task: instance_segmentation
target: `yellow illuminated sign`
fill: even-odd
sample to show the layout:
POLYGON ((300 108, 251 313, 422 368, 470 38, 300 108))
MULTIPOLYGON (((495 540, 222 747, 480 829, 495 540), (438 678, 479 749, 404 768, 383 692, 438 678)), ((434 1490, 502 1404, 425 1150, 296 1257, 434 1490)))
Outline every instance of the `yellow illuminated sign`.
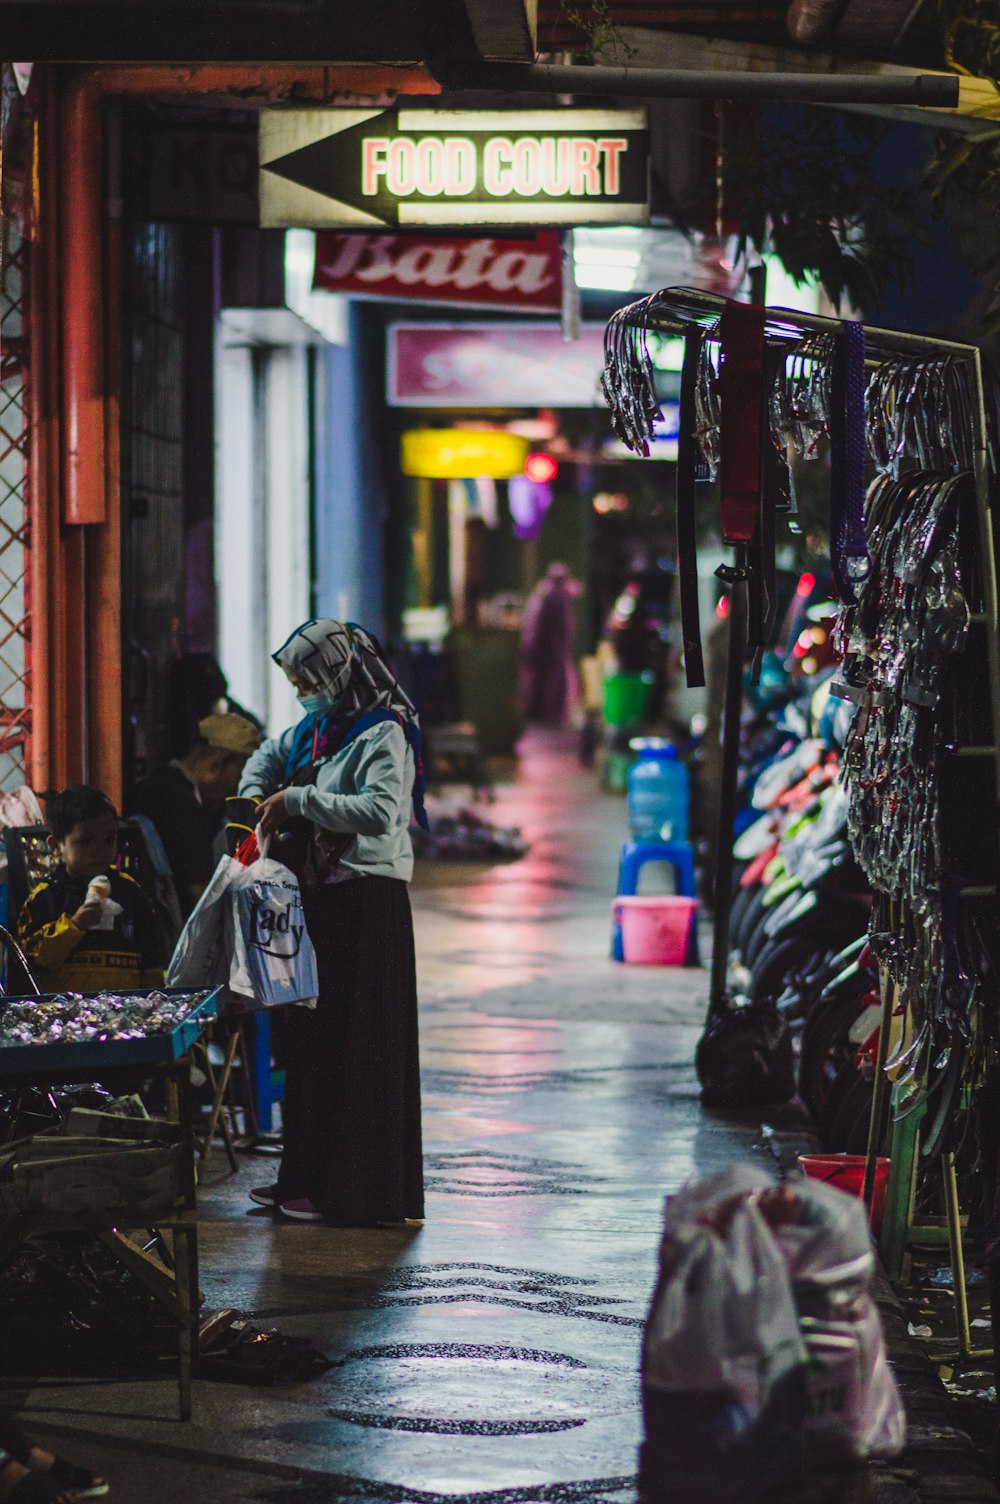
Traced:
POLYGON ((416 429, 403 432, 401 443, 401 461, 403 473, 408 476, 427 479, 470 479, 482 476, 494 479, 508 479, 523 472, 529 442, 518 435, 500 430, 416 429))

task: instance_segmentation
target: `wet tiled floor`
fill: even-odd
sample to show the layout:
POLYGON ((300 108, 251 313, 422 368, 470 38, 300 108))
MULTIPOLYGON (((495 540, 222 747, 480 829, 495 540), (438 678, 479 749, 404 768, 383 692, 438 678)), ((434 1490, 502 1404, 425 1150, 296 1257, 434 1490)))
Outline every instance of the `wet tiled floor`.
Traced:
MULTIPOLYGON (((622 968, 608 960, 609 908, 625 817, 623 802, 598 793, 595 776, 576 767, 569 739, 538 734, 527 741, 518 785, 500 789, 490 817, 522 828, 532 851, 517 864, 485 870, 424 868, 414 888, 420 973, 428 1220, 422 1228, 343 1231, 276 1221, 246 1200, 247 1187, 270 1179, 274 1161, 250 1157, 233 1179, 217 1154, 202 1191, 202 1282, 210 1305, 237 1305, 292 1334, 309 1335, 335 1365, 322 1378, 290 1388, 254 1389, 201 1381, 193 1423, 175 1421, 176 1390, 167 1377, 134 1384, 79 1382, 35 1386, 25 1406, 39 1426, 73 1432, 72 1452, 111 1474, 121 1504, 174 1504, 177 1499, 438 1504, 442 1498, 488 1504, 632 1501, 641 1429, 638 1378, 640 1329, 653 1283, 663 1193, 742 1157, 767 1158, 756 1120, 701 1112, 691 1060, 706 1000, 704 971, 622 968)), ((838 1500, 864 1497, 853 1484, 839 1486, 838 1500)))

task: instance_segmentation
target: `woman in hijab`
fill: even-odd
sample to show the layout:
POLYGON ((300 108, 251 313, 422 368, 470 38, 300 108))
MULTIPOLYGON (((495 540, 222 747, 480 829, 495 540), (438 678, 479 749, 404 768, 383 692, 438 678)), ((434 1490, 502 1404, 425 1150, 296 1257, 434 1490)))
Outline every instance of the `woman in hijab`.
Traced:
POLYGON ((273 656, 296 688, 304 716, 298 725, 262 745, 245 766, 239 794, 260 800, 256 818, 274 856, 299 870, 306 921, 318 961, 319 997, 317 1009, 290 1008, 287 1034, 283 1156, 277 1184, 251 1191, 251 1198, 294 1219, 351 1227, 422 1219, 423 1201, 415 962, 408 888, 414 862, 408 828, 411 811, 425 824, 418 720, 414 707, 396 681, 375 639, 356 625, 316 619, 299 627, 273 656))
POLYGON ((522 703, 526 721, 552 725, 563 725, 576 697, 575 640, 576 636, 575 599, 582 592, 579 584, 572 580, 565 564, 553 563, 542 581, 536 586, 527 603, 522 631, 522 703))

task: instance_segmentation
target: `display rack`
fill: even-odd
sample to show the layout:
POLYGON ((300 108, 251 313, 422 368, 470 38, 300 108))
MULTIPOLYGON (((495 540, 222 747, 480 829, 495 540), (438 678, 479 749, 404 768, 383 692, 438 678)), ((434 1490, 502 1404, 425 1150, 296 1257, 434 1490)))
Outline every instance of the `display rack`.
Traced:
MULTIPOLYGON (((958 755, 992 759, 995 806, 986 816, 995 827, 995 810, 1000 807, 1000 633, 998 629, 997 557, 989 490, 989 458, 983 366, 979 349, 973 345, 865 324, 865 363, 870 370, 897 358, 948 359, 966 366, 970 396, 968 440, 975 497, 982 607, 970 620, 985 637, 984 661, 988 680, 991 745, 957 748, 958 755)), ((714 926, 709 1014, 725 1000, 729 954, 729 918, 743 677, 747 645, 749 574, 746 544, 736 549, 735 567, 723 572, 731 582, 730 629, 723 730, 723 759, 714 890, 714 926)), ((693 333, 704 339, 720 321, 728 300, 707 291, 671 288, 620 311, 612 320, 617 326, 690 340, 693 333)), ((881 1242, 892 1277, 899 1274, 903 1253, 912 1239, 917 1155, 916 1136, 912 1123, 902 1130, 894 1125, 892 1158, 881 1242)), ((882 971, 882 1017, 869 1132, 864 1195, 870 1209, 874 1187, 877 1156, 889 1105, 889 1083, 885 1072, 897 998, 889 977, 882 971)), ((779 371, 783 365, 782 350, 790 353, 809 335, 836 335, 843 326, 837 319, 780 308, 763 309, 765 347, 773 352, 779 371)), ((954 1158, 945 1154, 943 1161, 946 1216, 937 1236, 948 1240, 955 1277, 960 1346, 969 1349, 967 1312, 963 1325, 964 1277, 954 1158)), ((980 900, 997 895, 995 882, 964 887, 959 897, 980 900)))
MULTIPOLYGON (((109 1213, 94 1205, 71 1212, 54 1212, 38 1206, 0 1215, 0 1263, 28 1236, 71 1231, 97 1238, 145 1287, 178 1325, 179 1418, 190 1420, 199 1313, 197 1183, 191 1081, 191 1051, 216 1015, 221 989, 215 989, 174 1028, 136 1040, 10 1046, 0 1049, 0 1086, 11 1088, 50 1087, 95 1080, 122 1093, 138 1090, 144 1081, 154 1077, 163 1084, 170 1120, 177 1125, 178 1197, 169 1213, 156 1216, 156 1232, 171 1236, 172 1269, 127 1235, 131 1232, 149 1234, 148 1218, 133 1211, 109 1213)), ((14 939, 0 926, 5 942, 16 950, 14 939)), ((170 995, 190 989, 161 989, 170 995)), ((1 998, 0 1010, 7 1002, 24 1000, 1 998)), ((58 1150, 59 1137, 52 1137, 54 1150, 58 1150)))

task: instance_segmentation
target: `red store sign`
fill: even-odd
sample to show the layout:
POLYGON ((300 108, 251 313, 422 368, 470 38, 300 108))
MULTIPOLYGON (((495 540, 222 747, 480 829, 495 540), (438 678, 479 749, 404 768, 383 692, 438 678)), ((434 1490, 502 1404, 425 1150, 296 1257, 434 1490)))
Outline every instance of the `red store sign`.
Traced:
POLYGON ((565 342, 557 325, 510 323, 487 324, 396 324, 388 330, 388 402, 394 406, 483 408, 488 407, 604 407, 599 381, 604 365, 604 325, 584 325, 577 340, 565 342))
POLYGON ((543 312, 559 311, 561 300, 561 248, 558 233, 545 230, 529 238, 480 238, 317 232, 313 288, 385 299, 430 301, 471 306, 513 308, 543 312))

